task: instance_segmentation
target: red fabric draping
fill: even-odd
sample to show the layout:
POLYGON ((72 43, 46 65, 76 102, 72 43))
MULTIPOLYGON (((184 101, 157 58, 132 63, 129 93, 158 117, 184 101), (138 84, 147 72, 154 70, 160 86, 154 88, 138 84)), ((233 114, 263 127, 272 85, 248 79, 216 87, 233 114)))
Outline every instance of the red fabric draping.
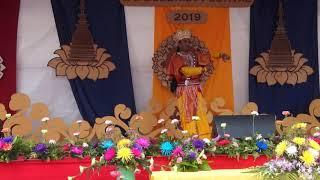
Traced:
POLYGON ((7 68, 3 71, 4 75, 0 80, 0 103, 7 105, 10 99, 11 95, 16 92, 16 48, 18 19, 19 13, 20 0, 11 0, 7 1, 1 1, 0 10, 0 21, 1 25, 0 32, 0 55, 4 60, 3 64, 7 68))
MULTIPOLYGON (((22 179, 25 180, 44 180, 42 179, 51 180, 66 180, 68 176, 78 175, 79 171, 79 166, 90 166, 90 159, 81 160, 73 159, 66 159, 64 160, 55 161, 47 162, 43 162, 38 160, 24 161, 16 161, 9 163, 0 163, 0 173, 1 179, 5 179, 18 180, 22 179)), ((238 162, 236 159, 230 158, 226 156, 218 156, 214 157, 209 157, 208 159, 210 166, 214 169, 239 169, 262 165, 269 160, 264 156, 259 157, 254 161, 253 157, 249 157, 248 159, 240 159, 238 162)), ((95 171, 94 175, 90 176, 90 179, 95 180, 115 180, 115 178, 109 175, 111 171, 115 170, 115 167, 111 166, 103 167, 100 172, 95 171)), ((168 165, 169 161, 166 157, 153 157, 156 165, 154 170, 159 171, 162 165, 168 165)), ((149 174, 145 171, 135 175, 137 180, 149 180, 149 174)), ((88 177, 84 174, 76 180, 84 180, 88 177)))

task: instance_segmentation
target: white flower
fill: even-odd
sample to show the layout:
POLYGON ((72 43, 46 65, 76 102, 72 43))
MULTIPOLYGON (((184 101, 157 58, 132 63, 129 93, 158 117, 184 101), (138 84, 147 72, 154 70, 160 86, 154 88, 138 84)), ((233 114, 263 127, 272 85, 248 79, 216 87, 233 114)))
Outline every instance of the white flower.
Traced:
POLYGON ((172 172, 177 172, 178 171, 178 167, 176 166, 177 165, 173 166, 172 170, 174 171, 172 172))
POLYGON ((97 159, 93 158, 91 160, 91 166, 94 166, 96 164, 96 160, 97 159))
POLYGON ((200 120, 200 117, 198 116, 192 116, 192 120, 196 121, 200 120))
POLYGON ((56 141, 52 139, 50 141, 49 139, 49 144, 56 144, 56 141))
POLYGON ((233 142, 232 145, 237 148, 238 146, 239 148, 239 144, 237 142, 233 142))
POLYGON ((252 137, 246 137, 245 140, 248 141, 252 140, 252 137))
POLYGON ((297 153, 297 147, 294 145, 289 146, 286 150, 287 154, 291 156, 295 156, 297 153))
POLYGON ((227 124, 228 123, 222 123, 220 124, 221 128, 226 128, 227 124))
POLYGON ((140 120, 138 119, 142 120, 143 118, 143 116, 139 115, 138 114, 135 118, 135 120, 140 120))
POLYGON ((74 180, 74 177, 70 176, 68 176, 67 179, 70 180, 74 180))
POLYGON ((315 159, 318 159, 319 155, 319 151, 312 148, 309 148, 308 150, 312 155, 315 159))
POLYGON ((151 157, 150 162, 149 169, 152 171, 154 168, 154 161, 153 157, 151 157))
POLYGON ((80 132, 75 132, 74 131, 73 136, 79 136, 80 134, 80 132))
POLYGON ((208 138, 204 138, 203 140, 206 144, 210 144, 211 142, 208 138))
POLYGON ((169 130, 165 129, 162 129, 161 134, 163 134, 167 132, 169 130))
POLYGON ((134 170, 134 174, 137 174, 135 173, 140 174, 141 172, 141 170, 137 168, 134 170))
POLYGON ((154 160, 152 156, 150 160, 150 165, 154 166, 152 165, 154 165, 154 160))
POLYGON ((40 120, 43 122, 46 122, 50 120, 49 117, 44 117, 40 120))
POLYGON ((315 127, 315 130, 318 131, 320 130, 320 127, 315 127))
POLYGON ((83 120, 77 120, 76 122, 77 124, 81 124, 83 120))
POLYGON ((182 134, 187 134, 188 132, 189 131, 186 130, 182 131, 182 134))
POLYGON ((256 139, 257 140, 262 139, 263 138, 261 134, 257 134, 256 139))
POLYGON ((85 147, 89 147, 89 145, 88 144, 84 142, 82 145, 82 147, 87 148, 85 147))
POLYGON ((105 123, 106 125, 110 125, 114 123, 110 120, 106 120, 105 123))
POLYGON ((195 139, 199 137, 200 136, 196 134, 192 136, 192 139, 195 139))
POLYGON ((104 160, 104 155, 102 155, 99 160, 99 162, 103 162, 104 160))
POLYGON ((202 156, 203 159, 207 159, 207 157, 204 153, 202 156))
POLYGON ((214 152, 216 151, 216 146, 212 147, 211 151, 214 152))
POLYGON ((179 120, 177 119, 173 119, 171 122, 171 124, 174 124, 179 122, 179 120))
POLYGON ((143 153, 142 152, 140 158, 143 159, 145 159, 145 154, 143 153))
POLYGON ((6 113, 6 118, 9 119, 12 115, 8 113, 7 115, 6 113))
POLYGON ((80 165, 79 167, 80 171, 80 173, 83 173, 85 169, 85 167, 80 165))
POLYGON ((196 159, 198 164, 202 164, 202 160, 199 158, 196 159))
POLYGON ((228 138, 232 135, 229 134, 224 134, 224 137, 228 138))
POLYGON ((316 132, 312 135, 315 137, 319 137, 320 136, 320 132, 316 132))
POLYGON ((164 122, 166 120, 162 119, 159 119, 158 122, 158 124, 160 124, 164 122))
POLYGON ((260 114, 256 111, 252 111, 251 114, 252 115, 258 115, 260 114))
POLYGON ((46 129, 42 129, 41 132, 43 134, 45 134, 49 131, 46 129))

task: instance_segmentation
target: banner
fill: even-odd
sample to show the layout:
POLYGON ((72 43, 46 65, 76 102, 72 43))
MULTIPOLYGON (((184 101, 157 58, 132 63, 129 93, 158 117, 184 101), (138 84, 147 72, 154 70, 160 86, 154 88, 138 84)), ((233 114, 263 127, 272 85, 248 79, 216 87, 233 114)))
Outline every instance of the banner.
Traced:
POLYGON ((16 58, 17 36, 17 31, 19 12, 20 0, 14 0, 10 1, 5 1, 1 2, 0 11, 0 20, 1 24, 0 33, 0 37, 1 41, 0 46, 0 103, 7 105, 9 102, 10 98, 16 91, 16 58))
MULTIPOLYGON (((154 46, 156 51, 158 49, 163 41, 180 29, 187 29, 191 31, 193 35, 199 39, 207 47, 209 52, 212 56, 213 68, 213 73, 209 75, 207 80, 203 83, 203 95, 207 103, 210 103, 215 97, 222 97, 226 102, 225 108, 233 110, 233 98, 232 67, 230 55, 231 54, 230 45, 230 34, 229 13, 229 9, 225 8, 211 8, 163 7, 155 7, 155 21, 154 46), (195 20, 196 18, 194 14, 189 15, 188 23, 172 23, 168 18, 172 12, 201 12, 201 14, 206 14, 205 19, 202 23, 193 23, 189 21, 190 19, 195 20), (223 58, 215 58, 220 55, 223 55, 223 58)), ((175 96, 175 94, 171 92, 169 88, 165 87, 159 79, 156 73, 153 78, 153 99, 154 101, 163 105, 167 104, 169 99, 175 96)), ((184 18, 181 16, 180 20, 177 16, 177 22, 184 18)))
POLYGON ((260 0, 255 2, 251 8, 250 46, 250 60, 249 67, 250 71, 249 80, 249 91, 250 101, 258 103, 259 112, 268 113, 275 113, 278 117, 281 116, 281 112, 287 110, 295 114, 307 112, 310 102, 314 99, 319 97, 318 51, 317 43, 317 0, 299 1, 301 0, 286 0, 282 1, 274 0, 260 0))
MULTIPOLYGON (((78 106, 81 114, 83 118, 93 124, 97 117, 103 117, 107 115, 114 114, 114 107, 119 104, 124 104, 128 107, 135 113, 135 107, 128 50, 124 9, 119 0, 96 0, 94 1, 85 1, 85 10, 87 17, 88 24, 90 24, 89 29, 92 35, 95 44, 97 44, 99 48, 105 48, 111 56, 112 60, 116 67, 109 75, 107 79, 99 79, 95 81, 87 78, 83 80, 77 78, 69 81, 78 106)), ((75 24, 77 21, 77 15, 79 11, 79 1, 65 0, 51 0, 59 38, 61 45, 67 44, 71 43, 72 35, 75 29, 75 24)))

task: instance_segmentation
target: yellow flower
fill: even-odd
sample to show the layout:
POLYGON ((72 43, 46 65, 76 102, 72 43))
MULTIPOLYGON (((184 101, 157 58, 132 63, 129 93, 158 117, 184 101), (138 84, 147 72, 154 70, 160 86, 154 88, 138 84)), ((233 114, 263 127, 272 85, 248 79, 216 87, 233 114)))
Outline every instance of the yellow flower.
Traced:
POLYGON ((288 143, 289 142, 285 140, 281 142, 276 146, 276 147, 275 151, 277 156, 281 156, 283 154, 287 147, 288 143))
POLYGON ((122 162, 126 162, 130 161, 133 157, 133 155, 130 149, 126 147, 119 149, 117 153, 117 157, 115 158, 120 159, 121 159, 122 162))
POLYGON ((125 147, 126 147, 130 146, 131 142, 131 140, 127 139, 120 139, 122 140, 118 141, 117 145, 118 149, 125 147))
POLYGON ((309 151, 305 151, 302 153, 302 157, 301 155, 300 158, 304 163, 305 165, 310 166, 315 163, 315 159, 311 152, 309 151))
POLYGON ((295 124, 290 128, 295 129, 305 129, 307 125, 307 123, 298 123, 296 124, 295 124))
POLYGON ((305 140, 306 142, 305 138, 297 137, 295 137, 292 141, 298 145, 302 145, 305 144, 305 140))
POLYGON ((314 149, 319 151, 320 149, 320 145, 315 141, 311 139, 307 140, 309 141, 310 146, 314 149))

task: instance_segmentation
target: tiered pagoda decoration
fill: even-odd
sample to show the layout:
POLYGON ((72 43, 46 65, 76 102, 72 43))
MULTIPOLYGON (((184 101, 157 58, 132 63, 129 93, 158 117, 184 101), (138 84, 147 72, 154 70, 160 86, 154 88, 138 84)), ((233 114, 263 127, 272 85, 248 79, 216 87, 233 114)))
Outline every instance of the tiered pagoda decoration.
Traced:
POLYGON ((278 15, 279 15, 278 24, 271 44, 270 57, 268 64, 269 67, 273 67, 275 68, 282 67, 286 68, 287 67, 293 67, 293 58, 290 41, 289 41, 286 29, 285 28, 283 16, 283 10, 282 3, 281 1, 279 2, 278 15))
POLYGON ((0 79, 3 77, 4 73, 2 72, 6 67, 2 64, 3 62, 3 60, 1 56, 0 57, 0 79))
POLYGON ((103 79, 108 78, 109 73, 115 69, 115 65, 111 61, 111 54, 106 53, 106 49, 98 47, 94 42, 91 34, 89 30, 89 24, 88 24, 85 12, 85 5, 84 0, 80 0, 80 10, 78 23, 76 25, 76 29, 72 37, 72 42, 68 45, 62 45, 61 49, 56 50, 54 53, 60 56, 54 58, 49 61, 48 65, 56 70, 56 76, 67 76, 68 79, 74 79, 78 77, 83 80, 87 78, 95 81, 98 79, 103 79))
POLYGON ((300 83, 307 82, 307 77, 315 72, 310 66, 304 65, 308 60, 304 58, 302 53, 295 53, 295 50, 291 50, 291 45, 285 27, 284 14, 283 9, 282 2, 283 1, 279 0, 278 16, 278 20, 277 27, 273 39, 271 43, 271 48, 269 52, 264 52, 260 54, 261 55, 254 60, 259 64, 250 69, 250 74, 256 76, 258 83, 266 83, 270 86, 274 85, 278 83, 281 85, 288 84, 295 85, 300 83))

